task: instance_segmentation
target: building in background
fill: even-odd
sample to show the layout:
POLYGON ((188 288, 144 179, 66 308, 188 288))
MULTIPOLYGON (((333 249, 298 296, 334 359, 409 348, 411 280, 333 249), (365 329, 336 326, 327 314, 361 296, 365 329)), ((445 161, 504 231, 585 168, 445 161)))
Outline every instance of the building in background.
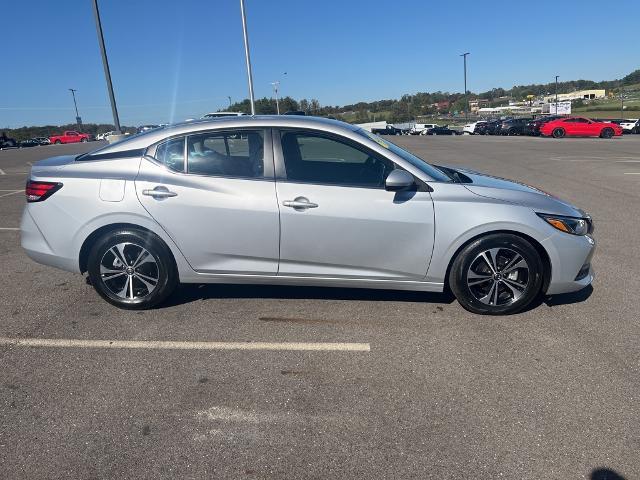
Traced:
MULTIPOLYGON (((585 100, 590 100, 602 98, 606 98, 606 91, 603 89, 593 89, 591 90, 583 90, 566 93, 558 94, 557 96, 558 102, 564 101, 568 101, 580 99, 585 100)), ((555 102, 556 98, 555 94, 544 96, 545 103, 555 102)))
POLYGON ((487 99, 483 99, 477 98, 479 99, 474 99, 469 101, 469 108, 472 113, 477 113, 480 108, 485 108, 489 106, 489 100, 487 99))

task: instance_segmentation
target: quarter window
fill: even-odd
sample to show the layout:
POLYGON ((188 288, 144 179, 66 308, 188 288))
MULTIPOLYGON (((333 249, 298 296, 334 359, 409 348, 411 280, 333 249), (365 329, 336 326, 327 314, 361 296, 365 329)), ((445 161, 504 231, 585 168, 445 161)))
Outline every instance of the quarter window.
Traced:
POLYGON ((187 142, 188 156, 187 169, 189 173, 218 176, 252 178, 263 177, 264 169, 264 141, 262 133, 258 131, 236 131, 234 132, 212 132, 194 135, 190 135, 187 142))
POLYGON ((167 166, 169 169, 180 172, 184 172, 184 138, 178 138, 176 139, 169 140, 159 145, 156 149, 155 159, 167 166))
POLYGON ((386 177, 396 166, 389 160, 339 140, 317 134, 304 132, 284 132, 281 137, 281 141, 287 177, 289 180, 309 183, 328 184, 361 187, 383 187, 386 177))

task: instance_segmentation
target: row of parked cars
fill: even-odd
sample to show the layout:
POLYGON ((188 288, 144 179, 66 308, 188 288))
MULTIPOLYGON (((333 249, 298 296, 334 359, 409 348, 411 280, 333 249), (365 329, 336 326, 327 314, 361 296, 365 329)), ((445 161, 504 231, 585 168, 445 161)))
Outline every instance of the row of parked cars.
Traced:
POLYGON ((485 135, 517 135, 550 136, 557 138, 568 136, 595 136, 605 138, 609 138, 627 133, 640 133, 640 119, 608 119, 604 120, 570 116, 551 115, 537 118, 514 118, 495 120, 479 121, 463 126, 463 132, 468 134, 485 135))
POLYGON ((389 124, 382 128, 372 128, 372 133, 380 135, 461 135, 463 132, 459 130, 449 128, 448 125, 441 126, 437 124, 427 124, 415 123, 409 128, 399 128, 389 124))

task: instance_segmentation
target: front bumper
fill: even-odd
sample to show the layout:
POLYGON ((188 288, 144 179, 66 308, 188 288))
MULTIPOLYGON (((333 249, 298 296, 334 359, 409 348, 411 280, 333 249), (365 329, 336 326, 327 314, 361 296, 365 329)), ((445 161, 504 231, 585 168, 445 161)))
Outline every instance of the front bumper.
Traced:
POLYGON ((551 262, 551 278, 546 293, 550 295, 574 292, 582 289, 591 284, 594 278, 594 274, 591 262, 596 246, 595 240, 590 236, 580 236, 570 235, 562 232, 558 232, 541 243, 549 255, 551 262))

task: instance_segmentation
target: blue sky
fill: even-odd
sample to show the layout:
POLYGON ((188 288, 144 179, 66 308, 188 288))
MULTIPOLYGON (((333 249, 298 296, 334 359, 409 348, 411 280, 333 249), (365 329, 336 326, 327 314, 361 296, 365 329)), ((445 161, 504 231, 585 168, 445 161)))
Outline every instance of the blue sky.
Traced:
MULTIPOLYGON (((384 98, 395 98, 419 91, 463 91, 461 52, 468 51, 468 86, 473 92, 521 84, 550 82, 557 73, 562 80, 583 79, 601 80, 619 78, 640 67, 637 37, 640 1, 621 1, 614 9, 597 0, 553 1, 416 0, 246 0, 256 96, 271 96, 271 82, 279 79, 281 94, 298 98, 316 98, 324 105, 337 105, 384 98)), ((227 106, 229 94, 234 101, 248 97, 238 0, 100 0, 103 27, 122 125, 181 121, 227 106)), ((85 122, 112 122, 90 0, 3 2, 0 43, 3 47, 3 65, 0 74, 0 127, 69 123, 74 121, 73 103, 68 88, 76 88, 80 114, 85 122)))

